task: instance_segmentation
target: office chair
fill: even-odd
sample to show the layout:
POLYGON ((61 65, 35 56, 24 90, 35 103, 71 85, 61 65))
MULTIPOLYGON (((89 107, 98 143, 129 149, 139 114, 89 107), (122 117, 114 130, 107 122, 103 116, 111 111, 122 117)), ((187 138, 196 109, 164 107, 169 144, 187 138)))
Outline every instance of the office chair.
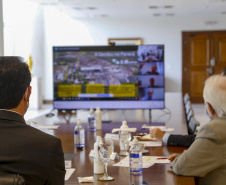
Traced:
POLYGON ((11 174, 7 173, 9 174, 0 174, 0 185, 26 185, 25 180, 23 177, 17 174, 11 174))
POLYGON ((197 125, 198 127, 200 125, 198 121, 193 117, 192 116, 188 124, 188 133, 189 135, 193 135, 196 134, 197 129, 197 125))
POLYGON ((192 107, 186 116, 186 118, 187 124, 188 124, 192 116, 193 118, 194 114, 194 109, 193 111, 192 107))
POLYGON ((191 109, 192 111, 192 106, 190 100, 188 100, 185 105, 185 109, 186 115, 186 117, 191 109))
POLYGON ((184 98, 183 96, 184 106, 186 104, 189 99, 190 101, 190 97, 188 93, 185 93, 184 98))

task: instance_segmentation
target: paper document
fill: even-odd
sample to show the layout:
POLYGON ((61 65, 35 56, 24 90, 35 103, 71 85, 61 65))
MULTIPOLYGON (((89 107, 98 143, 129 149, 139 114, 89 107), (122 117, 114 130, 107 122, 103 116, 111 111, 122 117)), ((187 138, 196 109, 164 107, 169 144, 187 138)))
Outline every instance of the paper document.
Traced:
POLYGON ((79 183, 88 182, 94 182, 93 176, 89 176, 91 177, 78 177, 78 179, 79 183))
POLYGON ((166 158, 168 157, 165 156, 143 156, 142 160, 143 158, 143 162, 147 162, 160 163, 166 163, 166 164, 171 162, 166 158))
MULTIPOLYGON (((139 143, 144 143, 145 147, 155 147, 162 146, 162 142, 160 141, 139 141, 139 143)), ((129 146, 132 146, 132 143, 134 142, 130 141, 129 144, 129 146)))
MULTIPOLYGON (((156 163, 163 163, 167 164, 171 162, 166 158, 168 157, 160 156, 142 156, 142 162, 143 168, 148 168, 156 163)), ((129 156, 126 157, 119 162, 113 165, 113 166, 124 167, 129 167, 129 156)))
POLYGON ((116 128, 112 130, 112 133, 120 131, 127 131, 132 132, 136 132, 137 128, 116 128))
MULTIPOLYGON (((129 156, 127 156, 119 162, 113 165, 113 166, 124 167, 129 167, 129 156)), ((145 161, 144 157, 143 155, 142 160, 143 160, 142 165, 143 168, 148 168, 154 164, 152 161, 145 161)))
POLYGON ((142 128, 151 129, 155 128, 159 128, 161 131, 166 132, 170 132, 176 130, 173 128, 167 128, 164 126, 151 126, 143 125, 142 128))
POLYGON ((114 140, 119 140, 119 135, 117 134, 106 133, 105 135, 105 139, 108 139, 106 138, 114 140))
POLYGON ((59 125, 55 126, 57 125, 46 126, 48 125, 41 125, 37 126, 34 126, 35 128, 42 129, 42 128, 47 129, 54 129, 52 130, 58 129, 59 125))
POLYGON ((65 181, 69 179, 75 170, 75 168, 69 168, 71 169, 66 169, 65 180, 65 181))
POLYGON ((137 139, 140 141, 157 141, 156 138, 151 137, 150 134, 147 134, 137 139))

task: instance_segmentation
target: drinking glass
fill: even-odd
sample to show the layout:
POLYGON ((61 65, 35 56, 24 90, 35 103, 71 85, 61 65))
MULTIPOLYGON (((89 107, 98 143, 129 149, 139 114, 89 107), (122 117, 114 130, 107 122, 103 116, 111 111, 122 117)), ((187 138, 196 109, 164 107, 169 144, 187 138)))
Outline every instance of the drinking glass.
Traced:
POLYGON ((127 152, 127 150, 128 144, 131 139, 131 132, 125 131, 119 131, 119 139, 122 143, 124 145, 123 150, 120 150, 120 154, 118 155, 125 156, 130 154, 127 152))
POLYGON ((114 178, 110 176, 108 176, 107 171, 107 166, 111 156, 112 156, 114 150, 114 146, 113 141, 112 139, 106 139, 102 138, 102 139, 98 141, 98 150, 100 157, 104 164, 104 176, 98 178, 98 180, 103 181, 109 181, 114 180, 114 178))

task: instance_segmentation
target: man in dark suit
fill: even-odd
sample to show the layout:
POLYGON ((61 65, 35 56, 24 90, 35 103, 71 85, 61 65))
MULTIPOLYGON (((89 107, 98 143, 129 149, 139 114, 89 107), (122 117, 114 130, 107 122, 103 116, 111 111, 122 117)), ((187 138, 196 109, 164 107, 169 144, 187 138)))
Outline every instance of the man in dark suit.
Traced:
POLYGON ((65 170, 64 161, 64 156, 60 139, 47 134, 28 125, 26 123, 23 117, 27 110, 29 105, 29 100, 31 92, 31 88, 30 84, 31 80, 31 75, 27 64, 23 62, 22 58, 18 57, 0 57, 0 174, 9 173, 19 174, 25 178, 27 185, 63 185, 64 183, 65 170))
POLYGON ((194 141, 196 137, 196 135, 176 135, 162 132, 159 128, 155 128, 150 130, 150 136, 159 140, 162 140, 164 144, 168 145, 169 146, 178 146, 189 147, 194 141))

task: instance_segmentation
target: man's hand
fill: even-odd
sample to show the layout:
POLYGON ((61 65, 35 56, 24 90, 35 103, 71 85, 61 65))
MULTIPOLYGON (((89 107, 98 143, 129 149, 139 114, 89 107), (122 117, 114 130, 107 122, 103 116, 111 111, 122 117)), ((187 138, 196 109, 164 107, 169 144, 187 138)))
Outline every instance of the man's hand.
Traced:
POLYGON ((168 157, 168 160, 172 161, 171 162, 180 154, 175 153, 171 155, 168 157))
POLYGON ((154 129, 150 129, 150 135, 152 138, 156 138, 158 140, 162 140, 163 136, 164 136, 164 132, 163 132, 158 128, 152 128, 154 129))

